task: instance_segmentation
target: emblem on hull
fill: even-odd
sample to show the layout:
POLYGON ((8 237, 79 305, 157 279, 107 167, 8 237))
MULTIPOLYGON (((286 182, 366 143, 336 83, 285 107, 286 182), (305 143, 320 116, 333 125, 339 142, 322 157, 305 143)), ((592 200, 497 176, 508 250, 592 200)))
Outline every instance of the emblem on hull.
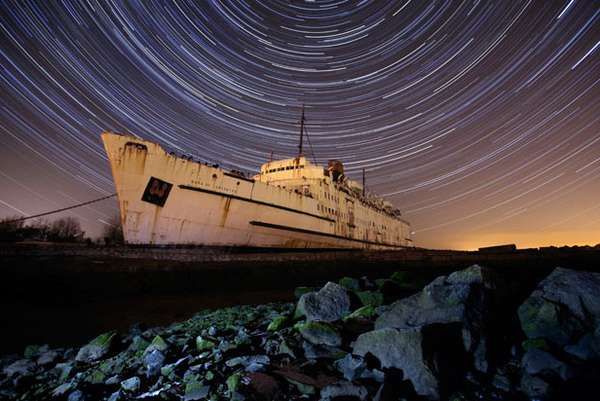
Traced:
POLYGON ((143 194, 142 199, 143 201, 147 202, 163 207, 165 204, 170 192, 173 185, 167 182, 154 177, 150 177, 149 181, 143 194))

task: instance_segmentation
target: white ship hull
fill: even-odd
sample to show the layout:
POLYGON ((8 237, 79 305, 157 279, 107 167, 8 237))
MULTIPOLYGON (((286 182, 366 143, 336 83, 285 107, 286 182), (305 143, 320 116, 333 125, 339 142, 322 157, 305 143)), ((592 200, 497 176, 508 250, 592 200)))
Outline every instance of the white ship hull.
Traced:
MULTIPOLYGON (((215 167, 181 158, 168 153, 157 144, 118 134, 104 133, 102 137, 110 163, 117 193, 125 242, 131 244, 224 246, 279 248, 340 248, 391 249, 411 246, 408 223, 359 204, 348 195, 333 189, 329 197, 336 200, 334 207, 324 201, 272 183, 243 177, 215 167)), ((300 182, 307 181, 306 177, 293 176, 300 182)), ((306 174, 299 170, 287 174, 306 174)))

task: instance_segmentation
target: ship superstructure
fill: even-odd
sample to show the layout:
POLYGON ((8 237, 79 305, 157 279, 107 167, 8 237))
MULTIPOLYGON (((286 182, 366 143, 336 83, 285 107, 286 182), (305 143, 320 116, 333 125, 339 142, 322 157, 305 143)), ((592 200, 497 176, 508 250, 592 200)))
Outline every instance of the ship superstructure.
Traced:
POLYGON ((400 217, 400 212, 388 202, 374 196, 367 196, 362 185, 345 177, 342 162, 332 160, 325 168, 312 163, 302 154, 302 145, 298 157, 268 162, 262 165, 258 174, 249 177, 237 171, 228 171, 218 166, 199 162, 167 152, 158 144, 127 135, 105 132, 102 137, 110 162, 118 198, 125 241, 130 244, 224 246, 271 248, 341 248, 390 249, 412 246, 409 223, 400 217))

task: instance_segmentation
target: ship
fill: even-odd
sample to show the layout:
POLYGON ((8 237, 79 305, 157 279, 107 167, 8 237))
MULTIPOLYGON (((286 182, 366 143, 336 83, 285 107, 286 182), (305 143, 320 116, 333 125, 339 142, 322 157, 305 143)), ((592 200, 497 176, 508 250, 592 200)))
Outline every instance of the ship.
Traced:
POLYGON ((106 131, 101 136, 108 157, 116 190, 124 239, 127 244, 163 246, 200 246, 285 249, 400 249, 412 246, 410 224, 401 217, 401 212, 389 202, 365 190, 363 170, 363 185, 345 176, 343 162, 331 159, 325 168, 310 161, 303 153, 303 143, 305 118, 303 109, 300 124, 299 152, 296 157, 268 161, 261 166, 258 174, 250 175, 237 170, 226 169, 216 164, 200 161, 165 150, 160 144, 142 139, 136 136, 106 131))

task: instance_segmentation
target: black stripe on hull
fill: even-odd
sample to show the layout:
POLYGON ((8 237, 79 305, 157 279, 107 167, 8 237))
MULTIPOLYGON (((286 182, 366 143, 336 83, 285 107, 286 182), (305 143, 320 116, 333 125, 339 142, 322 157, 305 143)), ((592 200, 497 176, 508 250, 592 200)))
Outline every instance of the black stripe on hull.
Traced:
POLYGON ((374 245, 390 247, 399 248, 406 248, 406 246, 383 243, 372 241, 350 238, 335 234, 326 233, 305 229, 275 224, 258 221, 250 221, 251 225, 275 229, 308 234, 322 236, 349 241, 357 242, 374 245))
POLYGON ((186 185, 179 185, 178 187, 182 189, 206 193, 230 198, 247 202, 271 207, 292 212, 309 216, 323 220, 331 222, 336 222, 332 219, 300 210, 295 209, 279 205, 261 201, 243 197, 236 195, 223 193, 202 188, 188 186, 186 185))

